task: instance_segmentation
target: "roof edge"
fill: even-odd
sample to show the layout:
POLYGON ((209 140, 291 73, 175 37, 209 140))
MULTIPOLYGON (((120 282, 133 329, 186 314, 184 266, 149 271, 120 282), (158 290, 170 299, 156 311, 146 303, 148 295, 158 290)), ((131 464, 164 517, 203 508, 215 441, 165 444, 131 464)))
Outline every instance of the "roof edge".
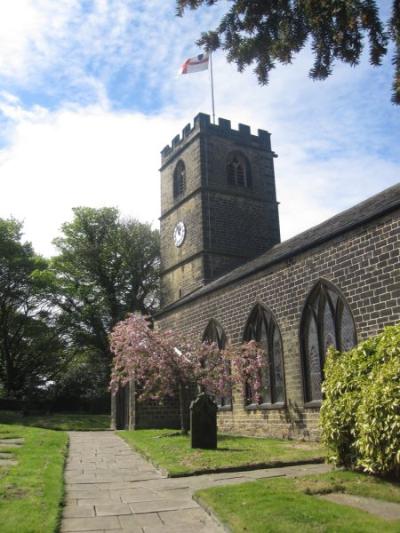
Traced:
POLYGON ((154 315, 156 319, 214 291, 228 286, 247 277, 249 277, 281 262, 287 260, 308 250, 331 240, 356 228, 386 215, 400 207, 400 183, 384 190, 316 225, 271 248, 262 254, 251 260, 245 265, 240 266, 194 292, 162 309, 154 315), (298 245, 276 257, 268 258, 272 251, 275 251, 281 247, 286 246, 292 241, 300 240, 302 236, 307 234, 318 228, 328 227, 332 221, 338 221, 347 214, 361 210, 363 206, 367 206, 375 201, 388 195, 392 191, 399 197, 380 206, 373 212, 349 223, 345 223, 340 227, 319 237, 312 238, 307 242, 298 245), (264 262, 251 268, 252 264, 262 261, 262 257, 266 257, 264 262), (244 266, 248 268, 243 273, 242 270, 244 266))

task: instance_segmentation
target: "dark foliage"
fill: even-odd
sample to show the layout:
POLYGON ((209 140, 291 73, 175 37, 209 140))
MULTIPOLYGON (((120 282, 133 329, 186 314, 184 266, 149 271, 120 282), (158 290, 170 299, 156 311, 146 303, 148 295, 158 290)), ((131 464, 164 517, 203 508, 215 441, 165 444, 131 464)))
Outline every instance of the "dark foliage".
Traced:
MULTIPOLYGON (((214 30, 202 34, 197 44, 209 51, 221 48, 226 51, 228 61, 236 63, 240 72, 248 65, 254 64, 257 77, 261 84, 267 84, 270 72, 277 62, 285 64, 291 63, 294 57, 309 41, 314 57, 314 64, 309 74, 312 79, 326 79, 332 72, 335 61, 339 60, 354 66, 359 63, 365 40, 368 44, 371 65, 380 66, 383 57, 387 52, 389 40, 393 41, 395 48, 393 63, 395 68, 392 101, 400 105, 400 0, 393 0, 392 15, 386 26, 381 20, 376 0, 271 0, 267 1, 243 0, 232 0, 230 8, 214 30)), ((177 0, 177 15, 182 16, 186 8, 196 9, 203 5, 213 6, 219 0, 177 0)))
POLYGON ((56 317, 51 313, 50 300, 52 277, 48 269, 48 264, 46 260, 34 254, 31 244, 21 242, 21 223, 12 219, 6 220, 0 218, 0 382, 5 396, 18 398, 31 395, 35 390, 46 387, 48 382, 53 379, 64 363, 64 342, 60 333, 56 317))
POLYGON ((122 220, 117 209, 111 208, 96 209, 82 207, 74 209, 74 218, 72 222, 64 224, 62 228, 63 236, 54 241, 60 253, 52 260, 52 270, 57 281, 54 296, 54 304, 61 310, 59 319, 63 326, 70 345, 78 354, 85 354, 85 360, 101 371, 104 378, 104 384, 108 384, 111 358, 108 335, 115 324, 126 317, 127 313, 138 312, 150 315, 158 305, 159 277, 159 233, 148 225, 134 220, 122 220))

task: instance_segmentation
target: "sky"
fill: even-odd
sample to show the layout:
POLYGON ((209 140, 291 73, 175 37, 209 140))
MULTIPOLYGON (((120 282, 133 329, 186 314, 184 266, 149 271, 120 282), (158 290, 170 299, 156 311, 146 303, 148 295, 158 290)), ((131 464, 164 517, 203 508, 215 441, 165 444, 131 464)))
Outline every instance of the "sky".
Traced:
MULTIPOLYGON (((228 4, 224 2, 175 17, 175 0, 1 0, 0 10, 0 218, 14 217, 24 222, 24 238, 32 242, 37 253, 50 256, 56 253, 51 241, 60 233, 61 225, 72 219, 72 208, 79 206, 116 206, 122 215, 158 226, 160 211, 159 173, 160 151, 198 112, 211 112, 209 76, 207 72, 177 77, 177 71, 184 60, 201 52, 195 43, 201 32, 215 27, 228 4)), ((379 69, 369 65, 367 49, 356 69, 337 63, 333 76, 323 82, 314 82, 306 75, 312 64, 311 50, 307 47, 295 59, 291 66, 278 66, 273 72, 268 86, 260 87, 251 68, 240 74, 219 50, 214 56, 216 115, 231 120, 233 128, 241 123, 250 125, 253 132, 263 128, 271 132, 273 149, 279 156, 275 161, 277 193, 280 206, 282 240, 286 239, 400 181, 400 107, 390 103, 392 69, 390 52, 379 69)), ((384 18, 388 15, 390 0, 378 2, 384 18)))

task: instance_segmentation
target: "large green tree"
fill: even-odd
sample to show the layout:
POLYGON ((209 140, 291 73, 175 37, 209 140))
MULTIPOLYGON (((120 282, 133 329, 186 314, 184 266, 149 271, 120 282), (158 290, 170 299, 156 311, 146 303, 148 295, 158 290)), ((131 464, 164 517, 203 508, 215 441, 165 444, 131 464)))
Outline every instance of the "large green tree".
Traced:
POLYGON ((61 310, 60 320, 68 333, 70 345, 80 354, 85 353, 91 364, 101 369, 104 385, 108 382, 112 356, 109 347, 109 333, 115 324, 126 317, 127 313, 138 312, 145 314, 151 314, 158 306, 159 283, 159 231, 151 229, 150 225, 129 219, 122 219, 118 210, 114 208, 105 208, 97 209, 85 207, 74 208, 74 219, 62 226, 63 235, 54 241, 59 253, 52 261, 52 267, 57 280, 54 302, 61 310))
POLYGON ((50 304, 50 296, 53 284, 47 261, 35 254, 30 243, 21 241, 22 223, 12 219, 0 219, 0 382, 7 397, 20 397, 31 394, 41 386, 45 386, 48 381, 53 379, 63 361, 63 341, 58 328, 57 321, 50 304))
MULTIPOLYGON (((392 101, 400 105, 400 0, 392 0, 393 4, 390 18, 385 24, 381 19, 377 2, 373 0, 230 0, 231 6, 215 29, 203 34, 197 43, 208 50, 224 49, 227 53, 228 61, 236 63, 240 71, 253 63, 260 84, 267 84, 270 72, 277 62, 285 64, 291 63, 293 56, 310 42, 315 61, 309 75, 314 79, 325 79, 331 74, 335 61, 340 60, 353 66, 359 63, 365 40, 369 44, 370 62, 375 66, 380 65, 383 57, 387 52, 389 42, 392 41, 394 48, 393 64, 395 69, 393 83, 392 101)), ((186 8, 196 9, 202 5, 214 6, 219 0, 177 0, 177 15, 182 15, 186 8)))

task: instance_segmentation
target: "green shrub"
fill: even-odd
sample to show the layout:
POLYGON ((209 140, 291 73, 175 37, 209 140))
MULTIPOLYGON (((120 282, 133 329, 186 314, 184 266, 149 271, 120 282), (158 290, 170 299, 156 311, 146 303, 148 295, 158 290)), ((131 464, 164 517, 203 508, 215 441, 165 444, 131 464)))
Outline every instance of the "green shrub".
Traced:
POLYGON ((400 471, 400 358, 393 358, 372 371, 369 382, 363 392, 362 399, 357 412, 356 427, 358 460, 357 465, 369 472, 386 474, 391 473, 399 475, 400 471))
POLYGON ((388 327, 379 335, 363 342, 348 352, 341 353, 333 349, 329 350, 324 370, 325 378, 323 385, 324 399, 321 409, 322 440, 329 450, 329 459, 339 465, 350 467, 361 467, 367 471, 387 473, 396 471, 398 463, 399 437, 393 426, 400 423, 398 406, 400 401, 399 388, 399 375, 394 371, 400 367, 400 325, 388 327))
POLYGON ((332 348, 329 349, 324 369, 325 379, 323 386, 324 399, 321 410, 322 439, 329 451, 329 459, 340 465, 350 466, 354 464, 356 459, 355 440, 355 417, 361 398, 361 392, 365 382, 374 366, 377 355, 378 338, 372 338, 360 344, 348 352, 342 353, 332 348))

